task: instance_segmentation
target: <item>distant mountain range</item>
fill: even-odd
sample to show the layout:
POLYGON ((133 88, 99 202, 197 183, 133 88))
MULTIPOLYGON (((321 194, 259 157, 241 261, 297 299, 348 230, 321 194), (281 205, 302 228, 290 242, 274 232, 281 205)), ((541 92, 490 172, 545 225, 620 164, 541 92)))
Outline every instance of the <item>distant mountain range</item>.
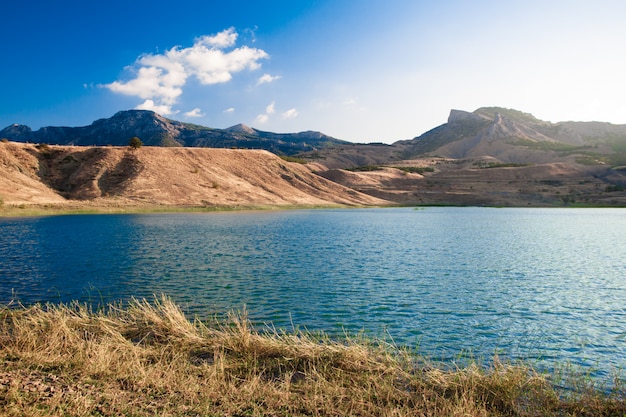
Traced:
POLYGON ((84 127, 45 127, 35 131, 26 126, 14 124, 0 131, 0 149, 0 195, 7 202, 42 202, 39 193, 58 193, 55 199, 101 199, 106 204, 118 204, 117 198, 177 205, 279 204, 290 202, 366 202, 362 194, 390 204, 423 205, 435 204, 513 206, 554 206, 578 204, 588 206, 626 206, 626 126, 600 122, 546 122, 520 111, 496 107, 485 107, 472 112, 452 110, 447 122, 417 137, 388 144, 379 143, 359 144, 336 139, 319 132, 277 133, 260 131, 244 125, 216 129, 170 120, 150 111, 123 111, 84 127), (151 147, 135 152, 131 149, 90 147, 112 145, 126 147, 134 135, 151 147), (212 160, 220 154, 223 170, 231 170, 233 176, 228 186, 222 174, 213 170, 212 160), (281 156, 294 156, 298 159, 278 158, 265 152, 199 149, 194 148, 262 149, 281 156), (315 196, 320 187, 330 191, 322 197, 315 196), (81 148, 47 145, 86 145, 81 148), (338 184, 343 188, 331 188, 326 181, 338 184), (281 190, 270 188, 277 184, 285 185, 281 190), (31 142, 39 145, 27 145, 11 142, 31 142), (300 194, 306 189, 309 197, 300 194), (183 150, 168 147, 188 147, 183 150))
POLYGON ((425 156, 438 156, 457 159, 473 157, 490 156, 504 163, 540 163, 558 160, 576 161, 588 164, 626 165, 626 126, 600 122, 566 122, 552 123, 540 120, 528 113, 499 107, 484 107, 472 112, 452 110, 446 123, 410 140, 401 140, 389 145, 379 144, 357 144, 337 139, 316 131, 308 131, 297 133, 275 133, 262 131, 240 124, 224 129, 211 128, 167 119, 151 111, 141 110, 120 111, 110 118, 97 120, 87 127, 44 127, 35 131, 24 125, 14 124, 0 131, 0 138, 6 138, 12 141, 66 145, 126 146, 131 137, 136 136, 147 146, 170 146, 263 149, 281 155, 299 155, 311 159, 322 158, 325 164, 334 168, 352 167, 373 164, 382 164, 425 156))
POLYGON ((626 166, 626 126, 600 122, 566 122, 552 123, 540 120, 528 113, 499 107, 484 107, 472 112, 452 110, 446 123, 412 139, 398 141, 392 144, 357 144, 337 139, 319 132, 311 131, 296 133, 275 133, 262 131, 240 124, 223 130, 170 120, 151 111, 139 110, 120 111, 110 118, 98 120, 86 127, 44 127, 34 132, 29 126, 14 124, 0 131, 0 137, 13 141, 65 145, 127 146, 130 138, 137 136, 148 146, 169 146, 257 149, 264 149, 279 155, 294 156, 323 163, 327 168, 352 168, 362 166, 388 164, 429 156, 436 156, 455 159, 489 157, 498 163, 519 164, 533 164, 555 162, 591 166, 626 166))
POLYGON ((12 141, 66 145, 99 146, 111 145, 116 146, 126 146, 133 136, 139 137, 144 144, 150 146, 175 146, 198 147, 264 149, 277 154, 288 155, 315 150, 331 145, 348 143, 317 132, 310 131, 283 134, 261 131, 241 124, 225 129, 216 129, 167 119, 152 111, 140 110, 119 111, 112 118, 98 120, 88 126, 80 127, 44 127, 35 131, 24 125, 14 124, 0 131, 0 138, 6 138, 12 141))

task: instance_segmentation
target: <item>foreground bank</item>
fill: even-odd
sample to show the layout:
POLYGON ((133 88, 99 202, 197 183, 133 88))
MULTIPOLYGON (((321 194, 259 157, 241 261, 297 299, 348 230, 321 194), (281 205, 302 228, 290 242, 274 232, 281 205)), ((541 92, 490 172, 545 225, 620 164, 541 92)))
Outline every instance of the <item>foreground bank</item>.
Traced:
POLYGON ((4 415, 216 415, 335 415, 511 416, 559 415, 624 415, 626 411, 626 392, 619 386, 607 391, 580 377, 566 381, 571 390, 557 390, 553 375, 542 375, 523 365, 502 364, 496 359, 488 370, 472 366, 462 369, 442 370, 421 358, 391 346, 357 338, 339 341, 304 333, 259 332, 250 328, 245 316, 232 316, 229 321, 191 322, 168 298, 151 302, 135 301, 124 307, 111 306, 96 313, 77 305, 66 306, 2 307, 0 315, 0 412, 4 415))

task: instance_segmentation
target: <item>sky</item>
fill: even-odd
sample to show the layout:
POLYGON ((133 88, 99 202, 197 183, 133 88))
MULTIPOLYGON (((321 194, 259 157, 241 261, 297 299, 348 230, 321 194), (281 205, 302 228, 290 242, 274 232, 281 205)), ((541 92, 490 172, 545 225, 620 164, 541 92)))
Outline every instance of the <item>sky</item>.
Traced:
POLYGON ((412 138, 446 122, 451 109, 471 111, 490 105, 521 110, 545 121, 602 121, 626 125, 626 2, 619 0, 464 0, 228 0, 178 1, 109 0, 105 2, 20 0, 1 5, 0 44, 0 129, 17 122, 35 129, 45 126, 85 126, 126 109, 151 109, 171 119, 222 129, 240 123, 262 130, 283 133, 315 130, 349 142, 391 142, 412 138))

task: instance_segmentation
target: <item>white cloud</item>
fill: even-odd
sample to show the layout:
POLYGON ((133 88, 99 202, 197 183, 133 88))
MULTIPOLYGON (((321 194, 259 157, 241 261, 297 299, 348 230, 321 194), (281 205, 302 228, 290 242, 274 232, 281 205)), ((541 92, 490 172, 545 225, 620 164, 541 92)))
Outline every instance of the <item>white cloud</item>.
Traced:
POLYGON ((184 116, 191 118, 203 117, 205 115, 201 113, 201 109, 199 108, 194 108, 194 109, 185 113, 184 112, 184 116))
POLYGON ((233 107, 229 107, 231 108, 227 108, 227 109, 223 111, 226 113, 233 113, 235 112, 235 108, 233 107))
POLYGON ((257 85, 265 84, 266 83, 270 83, 274 81, 282 78, 282 76, 273 76, 267 73, 258 78, 257 85))
POLYGON ((298 113, 296 109, 294 108, 288 110, 283 113, 282 114, 283 119, 289 119, 294 118, 298 116, 298 113))
POLYGON ((178 113, 177 111, 173 111, 171 106, 167 105, 157 105, 152 99, 148 99, 141 104, 135 107, 135 109, 142 110, 150 110, 162 115, 170 115, 178 113))
POLYGON ((269 120, 269 116, 266 114, 261 114, 256 117, 256 122, 263 124, 267 122, 269 120))
POLYGON ((145 100, 140 106, 150 106, 157 108, 169 109, 170 113, 181 95, 189 77, 193 76, 199 80, 201 84, 208 85, 229 82, 232 78, 233 74, 245 70, 257 70, 261 65, 258 61, 270 57, 264 50, 244 46, 229 50, 224 49, 234 47, 238 35, 232 27, 215 35, 196 38, 193 47, 184 48, 174 47, 162 54, 145 54, 138 58, 131 69, 135 72, 135 77, 127 81, 116 81, 102 86, 116 93, 138 97, 145 100))
MULTIPOLYGON (((255 120, 259 123, 265 123, 269 121, 271 115, 276 113, 275 103, 274 101, 265 107, 265 113, 258 115, 255 120)), ((281 116, 283 120, 294 118, 298 116, 297 109, 293 108, 281 113, 281 116)))
POLYGON ((216 47, 221 49, 233 46, 235 43, 238 36, 233 27, 232 27, 212 36, 207 35, 196 38, 196 43, 204 44, 212 47, 216 47))
POLYGON ((116 81, 105 86, 112 91, 121 94, 135 96, 155 103, 154 99, 163 105, 173 105, 178 97, 182 94, 182 87, 185 82, 172 82, 177 78, 166 76, 169 74, 164 74, 162 68, 153 67, 144 67, 140 68, 135 79, 125 82, 116 81))

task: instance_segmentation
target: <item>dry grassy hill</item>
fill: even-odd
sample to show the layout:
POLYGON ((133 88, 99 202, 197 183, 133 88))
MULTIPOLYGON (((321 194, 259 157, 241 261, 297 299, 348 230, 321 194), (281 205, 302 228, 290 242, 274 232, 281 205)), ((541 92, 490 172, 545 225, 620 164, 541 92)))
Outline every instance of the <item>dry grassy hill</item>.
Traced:
POLYGON ((5 205, 33 204, 99 206, 260 206, 325 205, 380 205, 388 202, 360 193, 316 175, 305 165, 286 161, 268 151, 196 148, 171 148, 145 147, 135 150, 125 147, 83 147, 38 145, 3 142, 0 146, 0 195, 5 205))

